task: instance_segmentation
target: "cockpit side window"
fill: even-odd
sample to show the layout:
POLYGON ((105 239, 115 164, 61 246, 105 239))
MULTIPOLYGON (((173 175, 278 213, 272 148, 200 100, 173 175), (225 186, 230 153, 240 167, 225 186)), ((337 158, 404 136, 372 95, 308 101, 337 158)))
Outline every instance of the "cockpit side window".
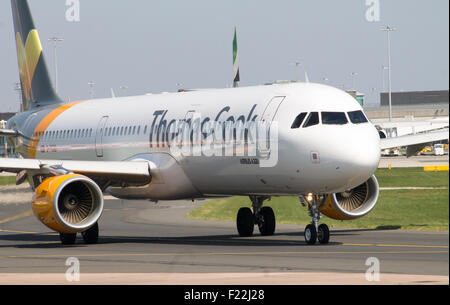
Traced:
POLYGON ((350 119, 353 124, 359 124, 368 123, 368 121, 366 117, 362 111, 354 111, 348 113, 350 119))
POLYGON ((305 113, 300 113, 302 114, 298 115, 291 127, 291 129, 296 129, 300 128, 300 127, 304 121, 307 115, 306 111, 305 113))
POLYGON ((303 126, 303 128, 311 127, 319 124, 320 122, 319 117, 319 113, 317 112, 312 112, 308 117, 308 118, 303 126))
POLYGON ((348 123, 348 120, 344 112, 322 112, 322 124, 327 125, 344 125, 348 123))

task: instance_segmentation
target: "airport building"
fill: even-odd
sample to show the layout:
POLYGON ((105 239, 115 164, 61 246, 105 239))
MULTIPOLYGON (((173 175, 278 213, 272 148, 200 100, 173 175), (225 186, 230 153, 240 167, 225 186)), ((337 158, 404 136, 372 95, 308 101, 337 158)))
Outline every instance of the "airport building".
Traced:
MULTIPOLYGON (((425 91, 403 92, 392 92, 392 105, 393 117, 395 121, 418 119, 423 120, 449 116, 449 90, 442 90, 438 91, 425 91)), ((389 93, 381 93, 380 98, 381 103, 380 107, 366 107, 365 110, 371 120, 386 120, 389 116, 389 93)))
MULTIPOLYGON (((0 157, 2 157, 6 156, 6 151, 7 151, 9 156, 12 156, 14 153, 12 149, 12 146, 8 144, 5 137, 0 137, 0 157)), ((14 113, 0 113, 0 128, 6 128, 6 122, 16 114, 14 113)))

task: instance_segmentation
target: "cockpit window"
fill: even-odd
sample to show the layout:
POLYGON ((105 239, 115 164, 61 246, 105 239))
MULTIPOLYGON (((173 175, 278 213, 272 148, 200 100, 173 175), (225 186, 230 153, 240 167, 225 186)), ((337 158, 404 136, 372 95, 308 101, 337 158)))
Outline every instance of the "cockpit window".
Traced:
POLYGON ((344 125, 348 123, 348 120, 344 112, 322 112, 322 124, 327 125, 344 125))
POLYGON ((368 123, 368 121, 363 112, 361 111, 354 111, 348 113, 350 119, 353 124, 359 124, 368 123))
POLYGON ((300 127, 307 115, 306 111, 305 113, 300 113, 302 114, 298 115, 291 127, 291 129, 296 129, 300 128, 300 127))
POLYGON ((317 112, 312 112, 308 117, 308 118, 303 126, 303 128, 305 128, 317 125, 320 123, 319 118, 319 113, 317 112))

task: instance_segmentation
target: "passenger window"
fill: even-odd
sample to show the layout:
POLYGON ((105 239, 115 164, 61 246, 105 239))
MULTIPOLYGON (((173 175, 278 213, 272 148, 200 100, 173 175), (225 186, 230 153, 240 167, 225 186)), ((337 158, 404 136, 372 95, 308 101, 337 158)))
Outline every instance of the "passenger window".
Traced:
POLYGON ((291 127, 291 129, 296 129, 300 128, 300 127, 304 121, 305 117, 306 119, 307 113, 300 113, 302 114, 298 115, 291 127))
POLYGON ((344 125, 348 123, 348 120, 344 112, 322 112, 322 124, 325 125, 344 125))
POLYGON ((319 113, 317 112, 312 112, 308 117, 308 118, 304 125, 303 124, 303 128, 311 127, 319 124, 320 123, 319 118, 319 113))
POLYGON ((353 124, 359 124, 368 123, 368 121, 363 112, 361 111, 354 111, 348 113, 350 119, 353 124))

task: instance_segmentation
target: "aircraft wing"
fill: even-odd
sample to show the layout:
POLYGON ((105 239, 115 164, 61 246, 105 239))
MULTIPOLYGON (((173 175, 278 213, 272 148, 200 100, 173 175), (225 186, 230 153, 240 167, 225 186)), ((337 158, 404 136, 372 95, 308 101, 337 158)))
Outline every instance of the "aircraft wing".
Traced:
POLYGON ((0 158, 0 172, 20 173, 24 171, 28 172, 49 173, 53 171, 63 170, 78 174, 84 175, 96 181, 112 184, 121 184, 144 185, 150 183, 151 179, 150 168, 154 166, 151 162, 145 161, 121 161, 117 162, 99 161, 75 161, 53 160, 18 159, 4 158, 0 158))
POLYGON ((16 137, 20 136, 20 133, 18 131, 14 130, 4 129, 0 129, 0 137, 16 137))
POLYGON ((449 126, 449 122, 448 118, 446 119, 439 119, 424 121, 415 121, 393 122, 375 122, 373 123, 374 125, 384 129, 392 128, 405 127, 429 127, 442 128, 448 126, 449 126))
POLYGON ((380 146, 381 150, 386 149, 398 147, 407 147, 407 156, 410 157, 414 155, 421 150, 429 143, 446 140, 450 139, 449 138, 449 129, 444 129, 444 130, 404 136, 381 139, 381 144, 380 146))

